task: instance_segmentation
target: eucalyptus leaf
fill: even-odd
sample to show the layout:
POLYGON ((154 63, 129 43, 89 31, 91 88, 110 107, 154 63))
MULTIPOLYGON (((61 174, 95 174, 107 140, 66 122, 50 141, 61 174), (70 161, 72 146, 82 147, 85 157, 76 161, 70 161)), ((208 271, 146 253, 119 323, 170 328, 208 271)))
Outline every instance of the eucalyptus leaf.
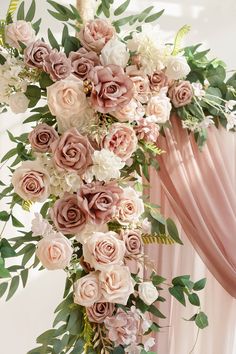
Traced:
POLYGON ((165 10, 164 9, 160 11, 147 17, 145 20, 145 23, 148 23, 156 21, 157 19, 161 17, 165 10))
POLYGON ((114 15, 117 16, 121 15, 128 7, 130 3, 130 0, 127 0, 119 6, 114 12, 114 15))
POLYGON ((10 286, 6 300, 7 301, 13 296, 18 288, 19 284, 19 276, 17 275, 18 276, 14 276, 11 281, 10 286))
POLYGON ((4 283, 0 283, 0 298, 4 295, 7 289, 8 285, 8 283, 6 282, 2 282, 4 283))
POLYGON ((34 18, 36 9, 36 5, 35 0, 32 0, 31 6, 30 7, 26 15, 25 20, 26 21, 31 22, 34 18))
POLYGON ((58 43, 51 30, 49 28, 48 30, 48 38, 50 43, 52 47, 53 48, 57 49, 59 52, 60 48, 60 47, 58 43))
POLYGON ((24 1, 22 1, 18 9, 17 16, 17 20, 24 20, 25 18, 24 3, 24 1))

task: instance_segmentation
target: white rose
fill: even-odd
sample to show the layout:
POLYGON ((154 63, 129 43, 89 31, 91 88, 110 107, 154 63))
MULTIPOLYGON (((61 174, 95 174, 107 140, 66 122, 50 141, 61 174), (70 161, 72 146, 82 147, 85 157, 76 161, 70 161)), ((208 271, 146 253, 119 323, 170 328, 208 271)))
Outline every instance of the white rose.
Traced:
POLYGON ((177 80, 185 78, 190 72, 191 70, 189 66, 185 57, 181 56, 170 56, 167 62, 167 66, 165 74, 171 80, 177 80))
POLYGON ((106 66, 111 64, 118 65, 124 68, 125 68, 129 60, 130 55, 125 44, 115 38, 110 39, 103 48, 101 52, 100 58, 102 65, 106 66))
POLYGON ((35 218, 32 220, 31 225, 32 236, 41 236, 46 237, 52 233, 53 229, 52 227, 47 220, 44 219, 41 214, 37 213, 35 213, 35 218))
POLYGON ((152 97, 149 101, 146 107, 146 115, 149 116, 154 116, 155 118, 155 122, 161 124, 163 124, 169 120, 172 107, 170 100, 162 91, 161 94, 152 97))
POLYGON ((101 232, 105 233, 108 232, 108 228, 107 224, 95 225, 97 224, 89 224, 89 223, 85 225, 84 229, 79 232, 80 233, 76 235, 76 240, 81 243, 83 244, 86 243, 89 238, 96 232, 101 232))
POLYGON ((138 222, 140 217, 143 213, 144 211, 144 207, 143 200, 142 200, 134 189, 130 187, 126 187, 128 188, 125 188, 123 193, 120 198, 116 211, 116 218, 118 222, 124 225, 126 225, 130 223, 136 223, 138 222))
POLYGON ((19 42, 21 42, 26 45, 28 45, 34 41, 35 39, 35 32, 30 22, 27 22, 23 20, 19 20, 6 26, 5 33, 5 37, 6 43, 15 48, 20 48, 19 42))
POLYGON ((53 231, 49 236, 44 238, 39 241, 36 252, 36 255, 39 259, 45 268, 52 270, 62 269, 66 268, 69 264, 73 253, 73 249, 70 241, 59 232, 53 231))
POLYGON ((85 95, 83 85, 83 81, 77 78, 71 77, 64 80, 57 81, 57 82, 47 88, 47 92, 48 104, 50 110, 52 114, 56 116, 58 124, 58 129, 61 134, 70 128, 75 127, 80 130, 91 120, 94 113, 94 111, 88 106, 88 102, 85 95))
POLYGON ((126 305, 129 297, 134 291, 133 281, 128 267, 126 266, 115 265, 108 267, 104 271, 100 272, 99 276, 99 280, 101 285, 101 289, 102 295, 104 300, 111 303, 116 303, 126 305))
POLYGON ((23 113, 27 110, 29 104, 29 100, 25 95, 25 94, 21 92, 17 92, 15 93, 10 95, 9 100, 9 105, 12 112, 16 114, 23 113))
POLYGON ((159 295, 159 294, 156 288, 153 284, 152 282, 144 282, 139 285, 138 291, 140 299, 147 305, 149 306, 154 302, 156 301, 159 295))
POLYGON ((91 267, 97 270, 105 270, 108 265, 120 264, 119 265, 123 264, 124 254, 125 256, 126 249, 124 241, 118 239, 115 232, 110 231, 106 233, 97 232, 92 235, 87 241, 84 245, 83 249, 83 253, 85 262, 89 263, 91 267))

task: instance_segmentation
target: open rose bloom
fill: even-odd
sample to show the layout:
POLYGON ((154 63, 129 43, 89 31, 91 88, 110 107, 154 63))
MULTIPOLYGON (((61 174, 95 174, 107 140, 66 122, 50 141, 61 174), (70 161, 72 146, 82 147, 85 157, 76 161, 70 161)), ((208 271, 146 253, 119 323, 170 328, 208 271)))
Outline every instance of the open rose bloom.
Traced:
MULTIPOLYGON (((49 2, 53 9, 50 13, 65 24, 60 44, 49 30, 47 39, 42 38, 37 29, 37 22, 20 19, 6 24, 0 58, 0 108, 10 108, 13 113, 24 113, 29 107, 28 130, 18 137, 10 136, 12 143, 16 144, 4 158, 3 163, 15 155, 9 166, 12 174, 11 183, 2 190, 10 200, 6 211, 1 212, 1 221, 12 220, 13 225, 22 226, 13 215, 15 206, 28 210, 37 211, 30 231, 18 237, 11 247, 24 256, 22 265, 11 278, 20 275, 28 261, 29 269, 38 266, 51 270, 64 270, 67 278, 63 303, 59 307, 57 318, 60 328, 52 331, 53 337, 43 344, 43 351, 52 350, 56 353, 77 353, 109 354, 114 352, 135 354, 147 353, 155 343, 150 334, 152 330, 157 331, 162 323, 155 317, 161 317, 159 301, 163 301, 162 290, 164 279, 157 274, 152 262, 145 254, 145 243, 172 243, 171 232, 175 231, 160 214, 160 207, 150 203, 147 193, 150 169, 159 169, 159 154, 167 154, 159 145, 168 135, 173 126, 187 127, 199 141, 207 135, 205 129, 216 121, 212 115, 217 108, 218 118, 223 119, 225 97, 213 97, 222 87, 226 90, 226 84, 212 90, 213 67, 218 65, 218 61, 206 64, 207 71, 200 75, 205 57, 196 59, 193 47, 185 51, 165 42, 159 27, 153 27, 148 23, 157 16, 148 8, 139 16, 128 16, 129 23, 134 25, 132 31, 122 36, 124 22, 128 25, 122 11, 129 1, 120 7, 112 9, 112 1, 103 1, 95 16, 96 0, 79 0, 79 13, 74 6, 67 7, 56 2, 49 2), (113 22, 108 18, 111 9, 116 17, 113 22), (212 72, 209 81, 203 82, 208 72, 212 72), (37 256, 32 264, 29 257, 33 253, 37 256), (198 74, 201 82, 191 82, 198 74), (190 68, 196 66, 196 72, 193 76, 190 68), (187 53, 191 51, 191 61, 187 53)), ((228 128, 232 130, 236 127, 236 101, 232 98, 225 108, 228 128)), ((0 241, 0 255, 8 252, 7 246, 0 241)), ((183 294, 192 295, 193 285, 190 289, 184 288, 183 294)), ((180 293, 183 282, 179 281, 177 285, 180 293)), ((232 80, 229 97, 236 80, 232 80)), ((6 287, 0 283, 0 293, 6 287)), ((185 279, 184 285, 194 284, 185 279)), ((21 8, 18 18, 23 17, 21 8)), ((28 19, 33 15, 25 13, 28 19)), ((166 147, 172 143, 168 139, 166 147)))

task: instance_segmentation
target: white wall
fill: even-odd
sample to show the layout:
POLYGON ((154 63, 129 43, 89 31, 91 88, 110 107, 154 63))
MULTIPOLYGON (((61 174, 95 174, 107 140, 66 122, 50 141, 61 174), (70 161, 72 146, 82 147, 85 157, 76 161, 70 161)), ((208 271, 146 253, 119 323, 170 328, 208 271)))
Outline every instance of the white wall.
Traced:
MULTIPOLYGON (((183 0, 173 1, 167 0, 163 1, 137 0, 133 0, 130 12, 137 11, 152 4, 156 6, 157 11, 166 7, 166 13, 159 21, 162 29, 168 34, 172 34, 185 24, 190 24, 193 28, 186 40, 186 44, 193 44, 203 42, 205 47, 212 47, 212 58, 217 56, 225 61, 230 69, 236 69, 236 64, 235 60, 236 54, 235 44, 236 26, 236 4, 235 0, 227 0, 223 1, 211 0, 183 0)), ((54 309, 61 298, 64 284, 64 276, 63 272, 44 272, 38 273, 33 273, 26 289, 21 289, 8 303, 0 302, 0 354, 26 354, 26 352, 35 346, 34 339, 43 331, 50 328, 52 322, 54 309)), ((15 116, 10 113, 0 117, 0 156, 10 147, 5 132, 6 128, 12 130, 16 134, 22 132, 22 116, 15 116)), ((42 32, 45 32, 49 25, 53 32, 59 34, 61 26, 49 16, 46 11, 47 5, 45 0, 37 0, 38 11, 39 17, 43 18, 42 32)), ((0 18, 3 18, 6 10, 8 1, 1 0, 0 11, 0 18)), ((7 229, 7 237, 13 236, 15 231, 9 228, 7 229)), ((1 179, 6 176, 7 172, 1 171, 1 179)), ((69 3, 68 0, 60 0, 59 3, 69 3)), ((116 0, 117 6, 121 1, 116 0)), ((28 4, 30 0, 24 1, 28 4)), ((195 353, 198 354, 208 354, 206 353, 195 353)), ((27 214, 25 218, 30 218, 27 214)))

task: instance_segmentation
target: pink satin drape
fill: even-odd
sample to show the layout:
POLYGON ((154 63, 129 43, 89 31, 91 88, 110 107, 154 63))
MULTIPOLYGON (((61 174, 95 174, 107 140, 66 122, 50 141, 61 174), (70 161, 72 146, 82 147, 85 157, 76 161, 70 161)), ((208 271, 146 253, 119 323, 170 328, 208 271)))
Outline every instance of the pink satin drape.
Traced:
POLYGON ((209 137, 201 153, 192 135, 188 135, 187 131, 182 129, 178 117, 172 117, 173 128, 165 132, 166 136, 158 138, 158 144, 166 153, 159 156, 160 170, 159 175, 164 192, 170 203, 175 215, 181 226, 207 267, 229 294, 236 298, 236 209, 235 168, 235 154, 233 150, 235 142, 232 138, 232 133, 226 132, 223 128, 217 129, 213 127, 209 129, 209 137), (231 149, 228 148, 231 143, 231 149))

